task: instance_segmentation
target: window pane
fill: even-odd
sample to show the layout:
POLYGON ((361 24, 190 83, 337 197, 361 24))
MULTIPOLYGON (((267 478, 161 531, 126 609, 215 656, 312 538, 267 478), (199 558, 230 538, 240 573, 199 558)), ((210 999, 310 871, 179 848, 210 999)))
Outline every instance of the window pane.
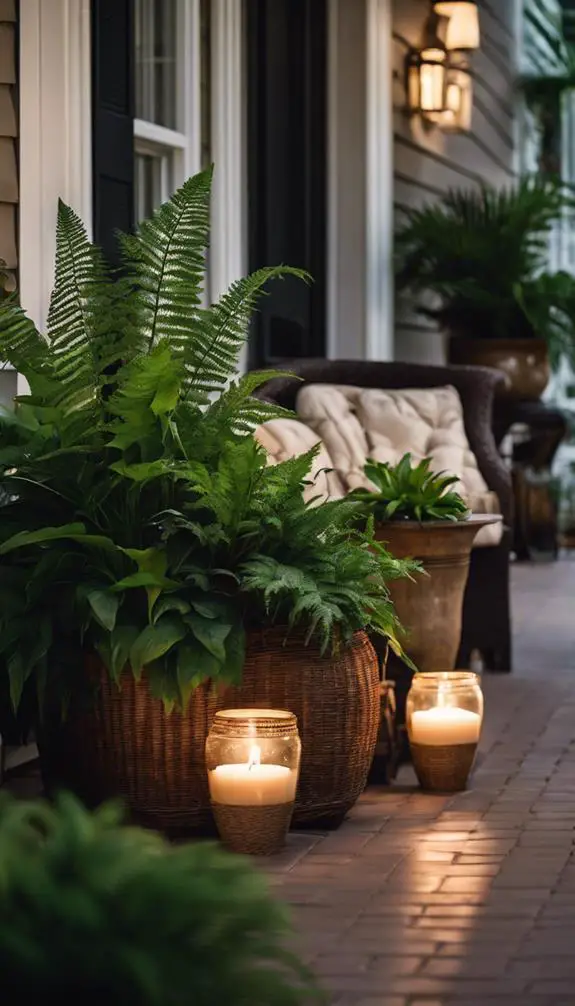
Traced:
POLYGON ((150 217, 155 209, 160 205, 164 198, 164 188, 167 181, 165 174, 168 168, 168 157, 161 155, 145 154, 136 152, 135 159, 135 207, 136 223, 150 217))
POLYGON ((136 118, 174 129, 177 128, 176 102, 177 0, 136 0, 135 8, 136 60, 136 118))

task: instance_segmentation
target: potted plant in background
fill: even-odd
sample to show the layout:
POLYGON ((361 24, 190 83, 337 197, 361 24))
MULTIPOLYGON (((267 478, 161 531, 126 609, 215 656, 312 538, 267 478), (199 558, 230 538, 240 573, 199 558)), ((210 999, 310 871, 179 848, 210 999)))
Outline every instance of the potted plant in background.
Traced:
POLYGON ((481 527, 502 520, 499 516, 470 514, 464 499, 452 487, 460 481, 457 477, 430 471, 430 459, 424 459, 413 467, 411 455, 407 453, 396 466, 369 460, 364 471, 375 489, 356 489, 351 496, 362 501, 368 513, 375 519, 376 538, 386 543, 393 555, 402 558, 409 556, 418 559, 427 575, 404 579, 389 586, 398 616, 407 631, 405 650, 419 671, 452 670, 455 666, 461 635, 462 609, 472 544, 481 527))
POLYGON ((91 816, 67 793, 52 807, 40 801, 25 804, 4 800, 0 805, 0 857, 2 862, 0 952, 5 1006, 34 1001, 44 994, 64 1006, 77 1003, 137 1006, 179 1006, 192 1000, 199 1006, 228 1003, 238 1006, 298 1006, 322 999, 308 971, 283 944, 289 931, 283 909, 270 898, 264 879, 244 861, 205 843, 172 847, 157 835, 122 826, 118 809, 107 806, 91 816))
POLYGON ((525 74, 520 78, 519 88, 533 117, 533 121, 528 126, 535 126, 539 133, 538 170, 543 174, 556 177, 561 174, 562 166, 563 98, 575 90, 575 51, 573 45, 560 36, 556 39, 548 38, 548 44, 553 51, 553 57, 548 64, 553 66, 553 72, 525 74))
POLYGON ((209 171, 192 178, 133 236, 122 238, 123 277, 111 277, 77 217, 65 205, 59 208, 56 275, 45 341, 14 300, 0 306, 0 355, 26 377, 31 391, 2 416, 0 443, 0 656, 15 708, 34 690, 42 712, 41 751, 47 782, 70 785, 91 803, 120 794, 143 821, 166 828, 198 829, 211 820, 203 748, 214 711, 230 703, 280 704, 298 714, 303 749, 300 807, 307 816, 345 812, 361 792, 373 753, 378 721, 378 666, 364 628, 380 631, 399 647, 387 580, 410 569, 374 545, 371 534, 352 530, 358 504, 342 501, 321 507, 305 505, 300 495, 312 455, 272 468, 251 435, 254 427, 279 411, 250 397, 269 372, 233 379, 256 298, 268 280, 296 270, 266 269, 235 283, 216 305, 201 308, 211 177, 209 171))
POLYGON ((537 399, 545 389, 550 375, 549 363, 555 367, 562 354, 575 359, 574 319, 575 315, 575 280, 567 272, 548 272, 549 238, 554 224, 574 201, 560 181, 540 178, 525 178, 503 189, 487 186, 466 190, 454 190, 420 209, 407 209, 396 236, 398 290, 417 296, 416 311, 437 323, 449 336, 449 359, 452 363, 490 366, 505 372, 508 385, 497 393, 518 399, 537 399))

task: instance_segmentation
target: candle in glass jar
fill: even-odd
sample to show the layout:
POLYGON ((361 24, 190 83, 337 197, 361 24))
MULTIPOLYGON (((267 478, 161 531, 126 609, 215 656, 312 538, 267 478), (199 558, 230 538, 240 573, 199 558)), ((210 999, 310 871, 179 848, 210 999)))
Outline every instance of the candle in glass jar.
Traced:
POLYGON ((259 806, 274 805, 292 802, 295 798, 297 779, 297 772, 287 767, 273 764, 260 764, 261 755, 260 748, 254 744, 247 763, 218 765, 208 773, 210 794, 213 803, 241 806, 259 806))
POLYGON ((433 746, 467 744, 475 744, 479 740, 481 725, 481 718, 478 714, 468 710, 448 705, 439 705, 430 709, 414 711, 411 716, 410 739, 413 743, 433 746))

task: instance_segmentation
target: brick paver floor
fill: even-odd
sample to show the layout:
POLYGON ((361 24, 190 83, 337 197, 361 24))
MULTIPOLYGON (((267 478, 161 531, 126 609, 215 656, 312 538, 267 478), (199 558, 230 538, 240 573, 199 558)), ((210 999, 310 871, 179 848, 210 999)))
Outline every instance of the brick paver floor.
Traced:
MULTIPOLYGON (((342 827, 330 834, 293 833, 285 854, 266 864, 275 889, 292 907, 299 947, 337 1006, 575 1006, 575 603, 575 560, 542 566, 521 566, 514 569, 515 670, 512 675, 485 676, 486 717, 479 758, 469 791, 451 798, 420 794, 410 768, 404 769, 394 789, 369 789, 342 827)), ((16 781, 12 787, 26 796, 37 792, 38 778, 16 781)))
POLYGON ((411 769, 404 769, 395 789, 369 789, 340 830, 327 835, 293 834, 287 852, 270 865, 271 880, 278 893, 292 905, 299 945, 337 1004, 352 1006, 575 1006, 575 605, 575 561, 544 566, 519 567, 514 570, 516 667, 512 675, 485 676, 486 718, 478 763, 469 791, 451 798, 424 795, 416 790, 411 769))

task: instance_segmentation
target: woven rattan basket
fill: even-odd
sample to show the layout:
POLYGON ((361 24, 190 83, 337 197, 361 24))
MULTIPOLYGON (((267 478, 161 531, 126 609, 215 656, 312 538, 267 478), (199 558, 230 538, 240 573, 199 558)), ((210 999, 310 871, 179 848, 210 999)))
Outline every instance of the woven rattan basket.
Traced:
POLYGON ((250 635, 242 684, 239 689, 229 689, 225 703, 231 707, 252 706, 288 709, 296 714, 302 746, 300 777, 293 820, 295 824, 310 823, 325 818, 340 818, 352 807, 365 787, 375 748, 379 723, 379 674, 376 654, 365 633, 356 633, 351 644, 340 651, 337 656, 321 656, 315 647, 302 648, 302 642, 296 637, 285 638, 284 631, 276 629, 250 635))
POLYGON ((251 706, 289 709, 296 714, 302 743, 301 772, 294 821, 301 822, 342 815, 353 805, 364 788, 377 738, 379 704, 377 656, 366 635, 360 632, 336 657, 321 657, 317 649, 294 636, 284 645, 285 632, 277 629, 251 635, 248 640, 243 683, 238 687, 218 691, 209 685, 196 689, 184 716, 176 711, 166 715, 162 702, 152 697, 144 680, 138 682, 126 674, 120 691, 96 662, 89 667, 99 683, 96 701, 91 708, 70 714, 66 724, 40 738, 44 777, 48 789, 64 786, 74 789, 87 802, 94 805, 112 796, 122 796, 139 822, 171 832, 201 832, 213 827, 204 758, 205 741, 216 709, 251 706))

